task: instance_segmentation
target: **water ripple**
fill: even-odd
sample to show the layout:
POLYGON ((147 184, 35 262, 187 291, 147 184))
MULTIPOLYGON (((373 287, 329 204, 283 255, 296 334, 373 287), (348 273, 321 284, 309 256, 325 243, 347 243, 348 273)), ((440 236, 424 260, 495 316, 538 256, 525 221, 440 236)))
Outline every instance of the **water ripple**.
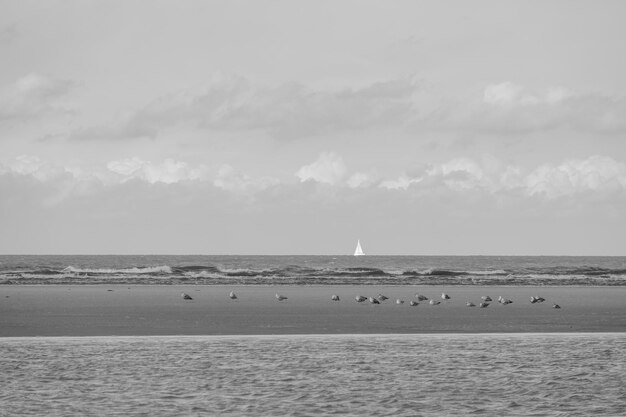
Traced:
POLYGON ((12 415, 114 415, 137 414, 162 415, 270 415, 303 416, 344 414, 353 415, 411 416, 418 415, 571 415, 626 415, 624 367, 626 363, 626 334, 501 335, 408 335, 209 337, 46 338, 0 339, 0 401, 12 415))

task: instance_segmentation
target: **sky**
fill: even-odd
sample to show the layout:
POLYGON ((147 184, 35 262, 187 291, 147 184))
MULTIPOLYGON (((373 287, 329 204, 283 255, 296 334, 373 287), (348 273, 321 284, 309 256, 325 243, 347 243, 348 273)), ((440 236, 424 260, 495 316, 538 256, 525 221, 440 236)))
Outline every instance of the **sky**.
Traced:
POLYGON ((626 1, 270 1, 0 0, 0 254, 351 254, 359 238, 365 253, 374 255, 626 255, 626 24, 626 1))

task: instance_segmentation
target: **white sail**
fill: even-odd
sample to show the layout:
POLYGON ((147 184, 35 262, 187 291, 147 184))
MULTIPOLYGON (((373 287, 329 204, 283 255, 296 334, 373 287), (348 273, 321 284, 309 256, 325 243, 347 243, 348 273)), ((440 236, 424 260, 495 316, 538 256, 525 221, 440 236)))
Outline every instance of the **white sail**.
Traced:
POLYGON ((354 256, 361 256, 365 255, 361 247, 359 239, 357 242, 356 250, 355 248, 354 256))

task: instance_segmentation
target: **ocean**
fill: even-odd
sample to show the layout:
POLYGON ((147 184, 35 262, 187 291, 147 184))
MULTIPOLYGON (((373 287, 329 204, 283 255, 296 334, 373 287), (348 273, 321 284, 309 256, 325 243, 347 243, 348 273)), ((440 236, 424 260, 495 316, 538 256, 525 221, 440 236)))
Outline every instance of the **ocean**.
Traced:
POLYGON ((25 416, 154 415, 240 415, 263 416, 373 415, 382 416, 480 415, 499 416, 626 416, 626 333, 601 334, 364 335, 127 337, 40 338, 0 338, 0 414, 25 416))
POLYGON ((0 284, 125 284, 272 285, 368 285, 565 285, 626 286, 626 257, 540 257, 462 256, 207 256, 198 255, 178 256, 122 256, 116 255, 74 256, 0 255, 0 284))
MULTIPOLYGON (((234 336, 160 336, 0 337, 0 416, 183 415, 317 416, 332 415, 428 416, 432 415, 547 416, 626 416, 626 333, 524 333, 442 334, 351 334, 234 336)), ((0 285, 72 284, 245 285, 407 285, 447 285, 550 286, 626 286, 626 257, 532 257, 248 256, 27 256, 0 256, 0 285)), ((181 307, 211 309, 207 301, 186 305, 178 292, 174 296, 181 307)), ((413 310, 423 321, 440 310, 413 310)), ((567 320, 567 305, 553 321, 567 320)), ((546 307, 545 317, 553 317, 556 310, 546 307)), ((18 298, 13 296, 4 300, 7 306, 18 298)), ((518 307, 525 312, 531 304, 518 307)), ((80 291, 70 291, 76 298, 80 291)))

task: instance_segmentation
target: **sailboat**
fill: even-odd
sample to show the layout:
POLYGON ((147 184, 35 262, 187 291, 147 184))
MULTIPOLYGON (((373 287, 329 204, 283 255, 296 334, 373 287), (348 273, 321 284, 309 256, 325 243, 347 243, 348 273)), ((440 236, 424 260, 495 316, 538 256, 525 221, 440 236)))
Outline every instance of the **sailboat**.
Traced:
POLYGON ((365 254, 362 249, 359 240, 357 240, 357 245, 354 254, 354 256, 364 256, 365 254))

